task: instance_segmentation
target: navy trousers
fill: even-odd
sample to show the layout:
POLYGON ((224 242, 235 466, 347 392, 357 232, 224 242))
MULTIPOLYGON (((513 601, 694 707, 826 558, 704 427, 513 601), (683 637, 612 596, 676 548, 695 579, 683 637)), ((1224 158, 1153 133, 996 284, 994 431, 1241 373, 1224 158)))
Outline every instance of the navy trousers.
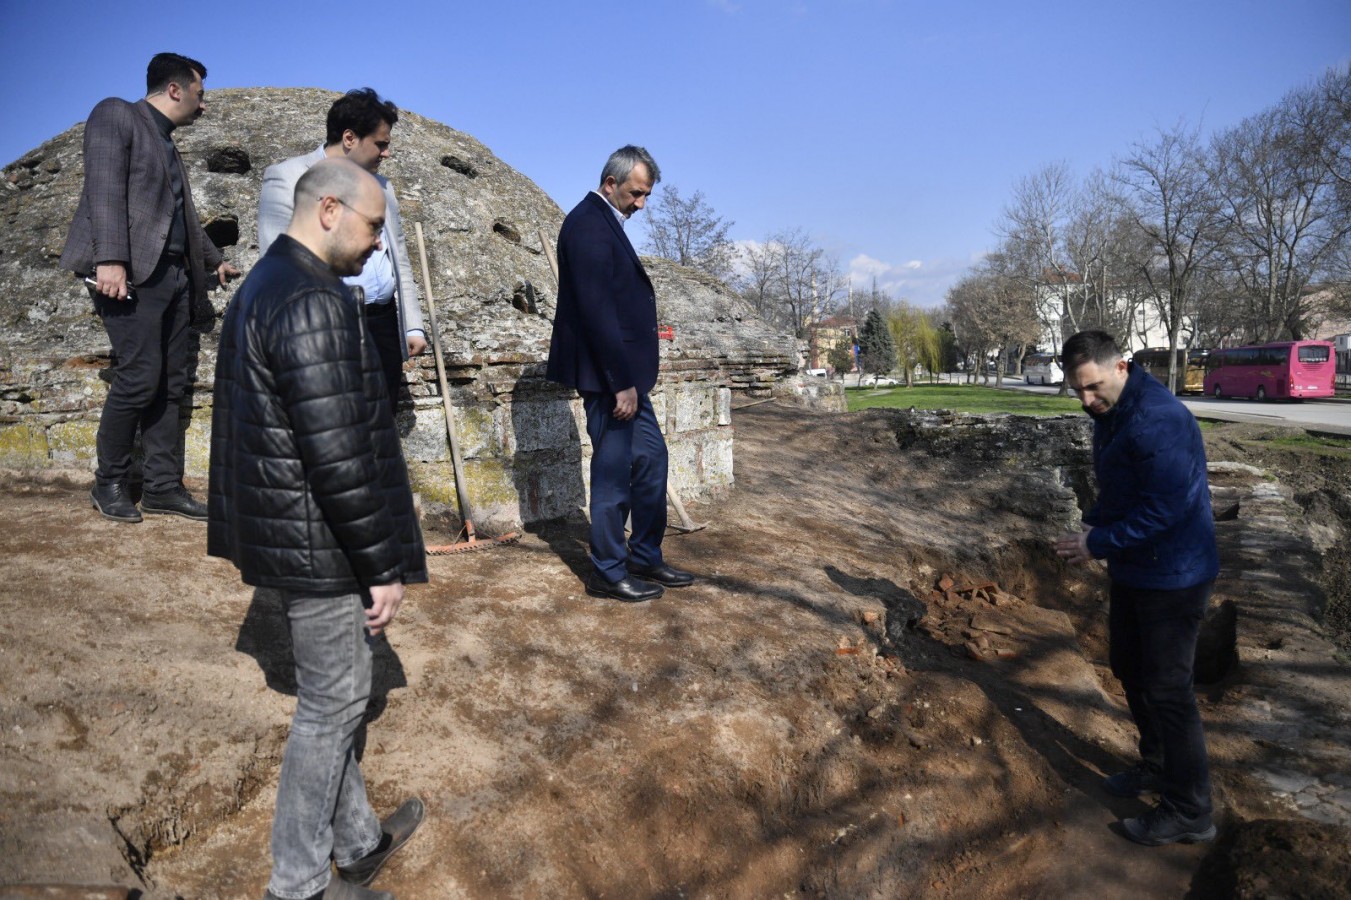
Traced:
POLYGON ((1113 674, 1121 681, 1140 737, 1138 746, 1142 760, 1163 775, 1162 802, 1190 819, 1212 813, 1211 786, 1203 730, 1193 688, 1193 669, 1198 634, 1214 582, 1207 582, 1193 587, 1176 590, 1139 589, 1113 583, 1111 587, 1109 617, 1110 663, 1113 674))
POLYGON ((613 418, 614 394, 582 392, 588 432, 592 445, 590 500, 591 534, 590 558, 597 571, 612 584, 626 577, 628 560, 639 566, 654 566, 662 564, 661 544, 667 524, 666 499, 668 452, 648 395, 639 395, 637 415, 625 422, 613 418), (625 521, 632 514, 632 533, 625 542, 625 521))
POLYGON ((140 431, 144 458, 144 490, 165 492, 182 484, 184 464, 180 432, 180 402, 188 387, 190 298, 189 279, 181 258, 163 260, 148 282, 133 287, 133 299, 118 301, 98 294, 95 299, 96 309, 108 334, 115 359, 110 388, 103 408, 97 435, 97 484, 124 483, 130 470, 136 433, 140 431))

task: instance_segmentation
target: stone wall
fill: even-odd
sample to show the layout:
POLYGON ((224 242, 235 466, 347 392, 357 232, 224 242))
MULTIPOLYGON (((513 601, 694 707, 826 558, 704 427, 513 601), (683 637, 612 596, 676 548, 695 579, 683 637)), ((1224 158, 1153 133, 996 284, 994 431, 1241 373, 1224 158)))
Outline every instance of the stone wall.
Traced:
MULTIPOLYGON (((404 110, 394 130, 394 156, 380 168, 396 187, 425 312, 427 304, 412 223, 423 223, 439 331, 470 489, 480 519, 509 524, 561 516, 584 503, 589 446, 577 397, 543 381, 555 289, 545 252, 562 222, 562 210, 531 181, 502 162, 472 137, 404 110)), ((56 266, 83 179, 80 124, 5 167, 0 200, 6 230, 0 238, 0 466, 92 469, 97 422, 106 392, 109 346, 83 286, 56 266)), ((795 370, 792 338, 775 332, 720 283, 662 260, 646 259, 657 291, 659 319, 674 328, 674 340, 661 342, 662 372, 652 398, 671 445, 673 486, 686 498, 710 497, 733 483, 731 395, 769 396, 776 382, 795 370)), ((205 229, 234 265, 245 271, 257 260, 256 208, 263 170, 270 164, 313 149, 322 141, 325 113, 337 94, 312 89, 230 89, 211 92, 207 116, 176 134, 205 229)), ((442 403, 431 353, 406 367, 408 395, 398 415, 413 481, 425 499, 454 504, 455 494, 442 403)), ((188 475, 206 475, 217 325, 231 294, 218 290, 207 307, 196 311, 193 393, 183 412, 188 475)), ((590 185, 592 173, 579 173, 578 201, 590 185)))
POLYGON ((1084 415, 1026 416, 1007 414, 971 414, 942 410, 888 410, 899 446, 921 448, 933 456, 967 463, 975 475, 993 469, 1016 473, 1016 478, 994 499, 997 506, 1039 523, 1049 522, 1067 530, 1078 530, 1082 512, 1093 502, 1092 421, 1084 415))

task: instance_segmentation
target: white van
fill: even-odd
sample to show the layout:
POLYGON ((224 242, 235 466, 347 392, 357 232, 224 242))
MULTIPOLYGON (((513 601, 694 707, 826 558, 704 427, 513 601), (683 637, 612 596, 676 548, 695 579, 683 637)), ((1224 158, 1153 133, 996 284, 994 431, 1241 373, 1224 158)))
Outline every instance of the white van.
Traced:
POLYGON ((1050 354, 1033 354, 1025 357, 1023 370, 1025 383, 1030 385, 1034 384, 1051 385, 1060 383, 1063 379, 1063 372, 1054 355, 1050 354))

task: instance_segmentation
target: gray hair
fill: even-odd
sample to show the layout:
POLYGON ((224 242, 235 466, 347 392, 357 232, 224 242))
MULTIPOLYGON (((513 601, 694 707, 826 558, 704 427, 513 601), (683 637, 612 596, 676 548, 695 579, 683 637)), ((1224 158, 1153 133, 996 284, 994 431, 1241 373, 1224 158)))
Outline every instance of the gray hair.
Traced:
POLYGON ((607 178, 614 177, 617 184, 622 184, 627 181, 634 167, 641 162, 646 168, 651 176, 654 187, 661 180, 660 169, 648 151, 643 147, 632 145, 625 145, 610 155, 601 173, 600 184, 604 184, 607 178))

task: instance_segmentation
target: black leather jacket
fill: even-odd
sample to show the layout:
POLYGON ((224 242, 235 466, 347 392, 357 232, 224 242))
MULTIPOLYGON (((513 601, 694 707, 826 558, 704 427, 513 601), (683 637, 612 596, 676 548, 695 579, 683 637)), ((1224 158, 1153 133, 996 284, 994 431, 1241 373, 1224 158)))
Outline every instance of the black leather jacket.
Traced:
POLYGON ((321 259, 284 234, 254 267, 234 297, 224 319, 215 379, 209 490, 208 554, 233 561, 249 585, 321 593, 353 592, 376 584, 426 582, 425 550, 377 354, 350 291, 321 259))

